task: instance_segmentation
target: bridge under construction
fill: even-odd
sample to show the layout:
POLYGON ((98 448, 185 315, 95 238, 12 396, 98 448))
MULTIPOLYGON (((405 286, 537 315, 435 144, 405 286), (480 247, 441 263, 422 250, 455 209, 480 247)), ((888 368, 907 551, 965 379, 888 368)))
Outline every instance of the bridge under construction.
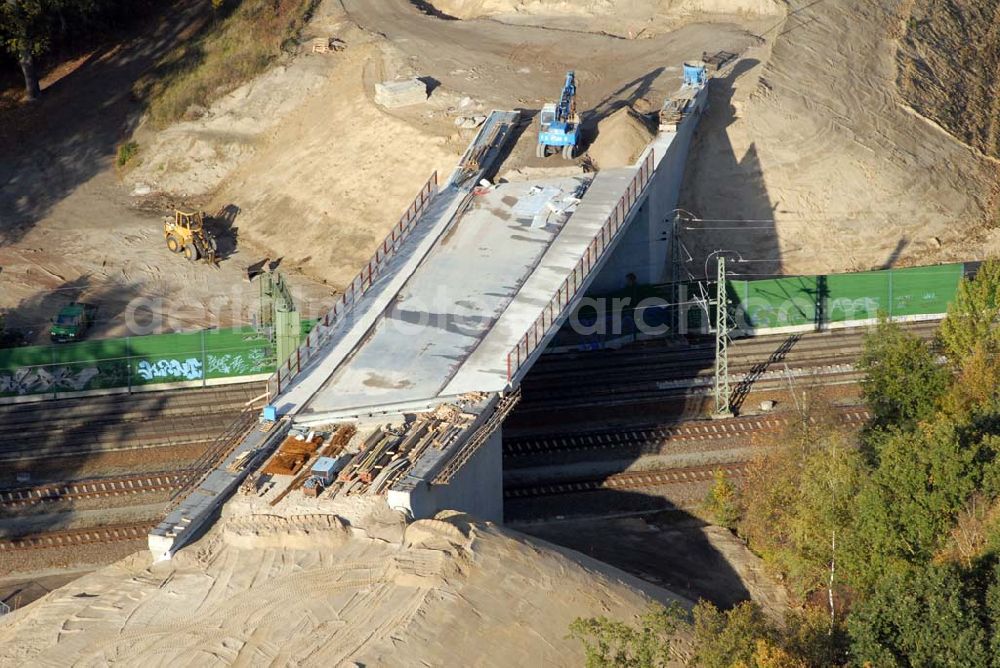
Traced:
POLYGON ((149 547, 158 559, 168 558, 199 532, 226 499, 255 513, 283 502, 307 512, 335 512, 347 517, 380 504, 419 519, 449 508, 499 522, 503 517, 501 434, 503 419, 517 402, 523 377, 587 293, 622 288, 628 281, 661 282, 668 276, 669 238, 690 142, 707 99, 704 72, 693 78, 686 73, 677 93, 665 102, 658 133, 631 166, 569 176, 494 183, 489 180, 515 136, 519 112, 494 111, 445 183, 430 179, 369 263, 332 308, 267 382, 267 402, 260 423, 234 432, 220 462, 185 489, 164 521, 149 532, 149 547))

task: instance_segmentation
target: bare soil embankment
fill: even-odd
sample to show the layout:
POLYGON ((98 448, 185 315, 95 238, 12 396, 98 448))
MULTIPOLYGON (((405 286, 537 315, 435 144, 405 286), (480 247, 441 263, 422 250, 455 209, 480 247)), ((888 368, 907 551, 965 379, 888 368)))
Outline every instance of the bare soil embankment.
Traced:
POLYGON ((1000 158, 1000 0, 979 0, 963 3, 948 3, 932 0, 910 0, 909 16, 904 16, 905 34, 900 41, 898 53, 899 67, 898 85, 905 100, 919 113, 937 122, 958 138, 987 155, 1000 158))
POLYGON ((505 23, 592 32, 600 32, 632 38, 660 34, 692 20, 704 21, 725 20, 737 17, 742 19, 778 16, 784 14, 784 6, 777 0, 586 0, 577 1, 557 0, 432 0, 429 4, 441 14, 463 20, 486 18, 505 23))
MULTIPOLYGON (((438 520, 420 520, 404 528, 393 520, 370 533, 348 528, 333 515, 240 517, 223 520, 204 539, 180 552, 172 561, 151 565, 143 552, 75 581, 0 620, 0 663, 21 665, 51 663, 199 664, 211 657, 216 661, 308 665, 531 665, 576 666, 584 662, 582 645, 568 637, 568 626, 575 617, 603 615, 629 622, 652 602, 681 599, 583 555, 448 512, 438 520)), ((683 637, 676 655, 679 666, 684 657, 683 637)))
POLYGON ((813 274, 976 259, 982 257, 995 242, 991 221, 998 166, 911 110, 897 87, 899 38, 907 15, 897 2, 813 2, 790 14, 773 32, 771 41, 752 52, 727 75, 713 83, 711 105, 691 151, 681 206, 707 221, 686 232, 685 243, 695 256, 691 272, 702 275, 704 257, 718 248, 737 251, 747 263, 732 269, 751 278, 776 272, 813 274))

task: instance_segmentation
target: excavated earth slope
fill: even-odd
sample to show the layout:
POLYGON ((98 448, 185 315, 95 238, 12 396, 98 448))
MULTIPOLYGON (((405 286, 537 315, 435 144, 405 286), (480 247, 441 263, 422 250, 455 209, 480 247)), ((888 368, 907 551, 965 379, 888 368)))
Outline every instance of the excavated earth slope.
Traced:
MULTIPOLYGON (((582 555, 447 512, 439 519, 417 521, 404 528, 387 522, 370 534, 348 527, 333 515, 233 517, 219 523, 207 536, 169 561, 151 565, 145 552, 80 579, 0 620, 0 665, 206 665, 332 665, 577 666, 585 662, 580 644, 566 637, 569 623, 578 616, 608 615, 625 621, 644 611, 654 597, 664 601, 680 599, 582 555)), ((679 665, 687 643, 680 639, 677 657, 679 665)))
POLYGON ((1000 158, 1000 0, 981 0, 959 3, 936 0, 913 0, 905 22, 906 32, 899 49, 899 87, 907 102, 920 113, 938 122, 959 138, 982 152, 1000 158))

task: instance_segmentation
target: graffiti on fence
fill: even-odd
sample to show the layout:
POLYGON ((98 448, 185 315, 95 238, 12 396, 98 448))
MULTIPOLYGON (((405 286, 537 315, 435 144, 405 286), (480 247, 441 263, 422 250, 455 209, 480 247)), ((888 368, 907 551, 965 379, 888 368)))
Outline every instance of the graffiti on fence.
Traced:
POLYGON ((247 375, 267 371, 269 364, 266 354, 266 349, 258 348, 239 353, 213 354, 209 353, 206 360, 207 366, 207 373, 223 375, 247 375))
POLYGON ((76 391, 84 389, 100 373, 96 367, 88 367, 76 371, 69 366, 52 368, 38 367, 25 367, 19 368, 10 373, 0 374, 0 394, 11 394, 22 395, 55 391, 76 391))
POLYGON ((203 375, 203 370, 201 361, 195 358, 189 358, 182 362, 176 359, 164 359, 152 363, 147 360, 142 360, 138 362, 136 369, 137 374, 145 380, 161 379, 166 380, 194 380, 201 379, 203 375))

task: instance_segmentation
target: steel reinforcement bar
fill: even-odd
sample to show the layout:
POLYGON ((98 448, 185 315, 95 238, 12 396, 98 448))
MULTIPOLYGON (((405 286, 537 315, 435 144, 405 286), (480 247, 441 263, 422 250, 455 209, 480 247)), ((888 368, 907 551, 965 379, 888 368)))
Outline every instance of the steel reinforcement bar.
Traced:
POLYGON ((345 289, 341 296, 321 319, 299 347, 278 368, 267 381, 267 391, 269 400, 277 396, 298 374, 306 363, 316 355, 329 338, 333 325, 353 308, 359 298, 369 290, 387 260, 395 254, 403 241, 416 226, 417 221, 437 192, 438 176, 436 170, 422 187, 416 197, 377 249, 367 264, 345 289))
POLYGON ((257 415, 249 409, 243 412, 220 434, 213 441, 198 460, 192 464, 188 471, 183 486, 178 486, 172 496, 168 511, 173 509, 188 493, 197 488, 208 474, 236 447, 244 440, 257 423, 257 415))
POLYGON ((615 207, 578 262, 552 298, 515 346, 506 355, 507 380, 509 384, 518 371, 543 340, 548 330, 565 315, 584 282, 616 239, 651 178, 654 170, 654 154, 651 150, 615 207))
POLYGON ((503 421, 519 402, 521 397, 520 390, 518 389, 501 398, 493 414, 472 434, 467 442, 462 446, 433 479, 433 484, 448 484, 452 478, 472 457, 494 432, 501 426, 503 421))

